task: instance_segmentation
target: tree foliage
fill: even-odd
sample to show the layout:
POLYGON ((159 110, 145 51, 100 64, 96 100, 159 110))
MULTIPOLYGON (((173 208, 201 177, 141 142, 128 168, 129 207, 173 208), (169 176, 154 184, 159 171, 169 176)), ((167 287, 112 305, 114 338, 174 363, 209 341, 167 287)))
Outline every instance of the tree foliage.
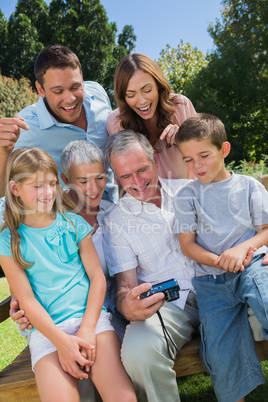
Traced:
POLYGON ((4 46, 6 50, 0 59, 2 75, 18 77, 24 76, 30 79, 33 85, 35 79, 33 73, 34 61, 38 53, 44 46, 57 43, 67 46, 77 54, 81 63, 85 80, 97 81, 104 86, 108 93, 112 94, 114 70, 120 59, 134 49, 136 38, 132 26, 126 25, 117 38, 117 28, 114 22, 109 23, 105 10, 99 0, 52 0, 48 7, 44 0, 18 0, 15 12, 10 16, 7 26, 1 27, 6 23, 0 13, 0 46, 4 46))
POLYGON ((0 117, 12 117, 25 107, 33 103, 37 102, 39 97, 36 92, 33 92, 29 80, 25 78, 22 78, 18 80, 6 77, 0 75, 0 117))
POLYGON ((7 28, 7 22, 4 17, 4 14, 3 14, 0 9, 0 67, 2 64, 3 56, 4 56, 6 49, 7 28))
POLYGON ((162 50, 160 54, 161 56, 157 61, 157 63, 165 75, 171 85, 172 89, 175 93, 182 93, 187 96, 188 91, 188 87, 191 81, 196 77, 200 70, 206 66, 208 62, 205 56, 201 50, 192 47, 190 43, 185 44, 182 40, 175 49, 168 45, 167 45, 166 49, 162 50))
POLYGON ((209 65, 200 72, 191 84, 190 94, 198 110, 214 113, 222 118, 227 128, 228 137, 232 145, 231 158, 237 161, 244 159, 249 160, 260 160, 262 154, 267 147, 268 143, 267 134, 268 122, 268 52, 268 4, 266 0, 223 0, 222 22, 217 21, 215 25, 208 28, 216 46, 216 51, 209 55, 209 65))

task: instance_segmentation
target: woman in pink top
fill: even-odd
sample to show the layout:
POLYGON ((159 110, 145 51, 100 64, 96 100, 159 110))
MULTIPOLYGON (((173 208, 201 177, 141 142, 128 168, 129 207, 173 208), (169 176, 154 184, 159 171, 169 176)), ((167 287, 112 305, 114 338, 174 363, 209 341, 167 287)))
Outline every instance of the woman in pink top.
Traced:
POLYGON ((169 84, 159 67, 148 57, 142 54, 134 53, 123 58, 117 67, 114 79, 114 86, 115 96, 118 108, 109 115, 107 121, 107 130, 110 135, 115 133, 124 129, 130 129, 142 133, 148 138, 158 155, 158 170, 160 177, 176 179, 179 178, 192 178, 192 176, 183 162, 181 155, 174 141, 175 134, 184 120, 196 113, 191 101, 183 95, 172 94, 169 84))

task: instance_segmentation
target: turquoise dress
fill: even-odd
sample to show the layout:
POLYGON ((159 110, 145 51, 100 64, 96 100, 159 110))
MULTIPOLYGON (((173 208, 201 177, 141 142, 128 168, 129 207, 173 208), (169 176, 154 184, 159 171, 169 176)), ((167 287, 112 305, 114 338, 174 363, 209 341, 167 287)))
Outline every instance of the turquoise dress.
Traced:
MULTIPOLYGON (((33 265, 25 270, 27 276, 36 298, 49 314, 56 324, 71 318, 83 316, 86 308, 88 292, 90 285, 88 277, 80 259, 78 243, 94 229, 80 216, 72 213, 65 214, 70 221, 66 220, 62 214, 58 213, 55 221, 49 226, 45 228, 32 228, 25 225, 21 224, 18 231, 21 236, 21 242, 20 249, 23 259, 28 262, 33 262, 33 265)), ((0 235, 0 255, 11 256, 10 247, 11 234, 9 229, 5 229, 0 235)))

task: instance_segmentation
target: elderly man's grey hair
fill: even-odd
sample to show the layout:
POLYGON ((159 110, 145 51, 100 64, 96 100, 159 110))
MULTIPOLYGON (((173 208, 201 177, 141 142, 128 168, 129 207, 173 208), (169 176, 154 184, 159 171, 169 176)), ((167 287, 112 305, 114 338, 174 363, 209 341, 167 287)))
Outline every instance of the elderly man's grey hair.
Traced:
POLYGON ((92 142, 83 140, 75 140, 77 141, 70 142, 64 149, 61 156, 61 161, 62 171, 65 176, 69 179, 69 174, 72 164, 79 166, 84 163, 88 164, 100 162, 106 167, 104 156, 102 150, 96 145, 92 142))
POLYGON ((107 162, 113 170, 113 167, 111 161, 111 155, 116 156, 120 155, 125 154, 131 151, 132 145, 135 143, 139 143, 142 147, 144 149, 145 153, 149 160, 150 160, 154 163, 155 162, 154 157, 154 150, 152 146, 148 140, 143 134, 136 132, 132 130, 123 130, 119 132, 110 136, 106 142, 105 153, 107 162))

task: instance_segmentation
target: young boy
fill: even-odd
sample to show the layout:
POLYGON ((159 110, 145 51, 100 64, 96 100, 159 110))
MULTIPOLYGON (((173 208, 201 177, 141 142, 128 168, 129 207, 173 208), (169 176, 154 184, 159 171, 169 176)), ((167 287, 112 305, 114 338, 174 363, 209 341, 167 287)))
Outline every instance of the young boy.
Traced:
POLYGON ((191 182, 180 190, 175 199, 176 221, 182 252, 194 261, 197 276, 193 281, 196 291, 201 325, 200 329, 202 341, 201 356, 204 364, 212 379, 217 399, 222 402, 244 401, 244 396, 264 381, 260 364, 255 350, 254 343, 248 321, 247 308, 249 304, 263 327, 264 338, 268 339, 268 265, 262 264, 262 258, 267 250, 268 240, 268 193, 258 181, 250 177, 229 172, 225 169, 224 160, 230 152, 230 144, 227 140, 224 125, 217 117, 206 114, 197 114, 184 122, 176 134, 175 140, 186 164, 198 179, 191 182), (249 265, 248 250, 258 249, 249 265))

